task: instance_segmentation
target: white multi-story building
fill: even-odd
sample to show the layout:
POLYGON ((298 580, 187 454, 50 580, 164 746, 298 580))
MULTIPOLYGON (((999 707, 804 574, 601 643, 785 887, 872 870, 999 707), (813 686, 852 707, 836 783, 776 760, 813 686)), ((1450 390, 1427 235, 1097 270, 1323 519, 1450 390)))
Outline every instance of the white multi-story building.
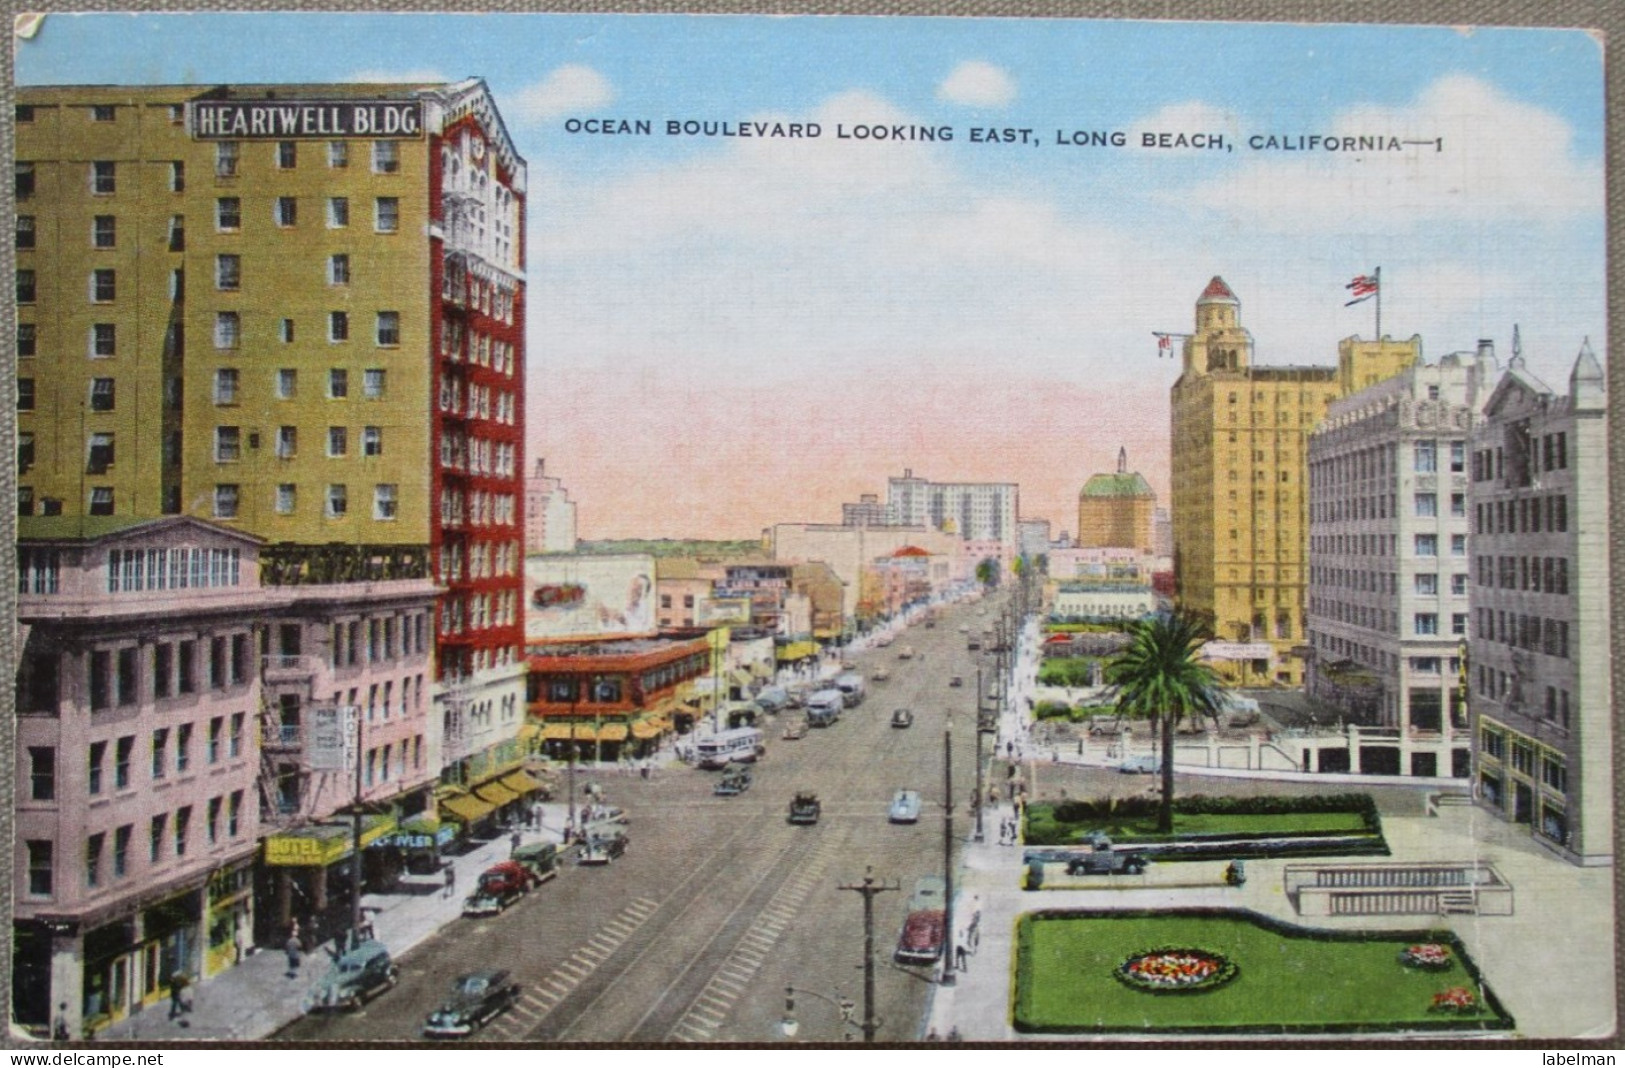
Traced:
POLYGON ((525 543, 527 553, 572 553, 576 550, 577 532, 576 502, 571 501, 561 479, 545 474, 545 459, 537 459, 534 475, 525 481, 525 543))
POLYGON ((1492 349, 1486 340, 1475 354, 1451 354, 1434 365, 1421 364, 1329 404, 1327 418, 1309 439, 1309 540, 1308 639, 1313 651, 1305 680, 1310 694, 1343 710, 1353 722, 1379 728, 1351 755, 1351 770, 1382 774, 1468 777, 1471 742, 1458 679, 1469 622, 1467 439, 1496 369, 1492 349))
POLYGON ((951 529, 965 540, 1002 542, 1013 555, 1018 542, 1017 521, 1020 489, 1016 483, 936 483, 914 477, 911 469, 905 469, 903 477, 888 478, 887 515, 892 524, 920 526, 933 530, 951 529))
POLYGON ((1516 350, 1508 371, 1488 401, 1471 442, 1472 630, 1467 666, 1479 804, 1505 820, 1528 827, 1534 839, 1577 864, 1611 864, 1613 849, 1612 707, 1610 682, 1607 397, 1602 369, 1587 343, 1574 361, 1567 397, 1555 393, 1527 370, 1516 350))

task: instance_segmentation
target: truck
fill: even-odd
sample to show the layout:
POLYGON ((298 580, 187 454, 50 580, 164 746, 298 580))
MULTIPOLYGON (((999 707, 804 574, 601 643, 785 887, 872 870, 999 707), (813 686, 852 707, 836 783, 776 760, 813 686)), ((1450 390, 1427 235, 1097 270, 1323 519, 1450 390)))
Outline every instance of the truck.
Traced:
POLYGON ((859 672, 844 672, 833 680, 834 687, 842 694, 845 707, 855 707, 860 706, 866 695, 865 683, 863 677, 859 672))
POLYGON ((918 880, 913 894, 910 899, 904 922, 894 954, 894 959, 900 964, 932 964, 941 957, 945 940, 945 884, 941 878, 925 877, 918 880))
POLYGON ((842 710, 847 706, 844 694, 838 689, 819 690, 808 698, 806 717, 809 727, 828 727, 839 721, 842 710))

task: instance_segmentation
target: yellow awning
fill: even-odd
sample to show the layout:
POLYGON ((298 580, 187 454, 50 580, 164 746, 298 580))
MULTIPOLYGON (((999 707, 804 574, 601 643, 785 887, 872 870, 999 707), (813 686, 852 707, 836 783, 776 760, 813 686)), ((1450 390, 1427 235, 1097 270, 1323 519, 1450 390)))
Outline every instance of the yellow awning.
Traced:
POLYGON ((543 728, 535 723, 528 723, 521 726, 518 732, 517 737, 522 740, 528 740, 542 734, 543 728))
POLYGON ((517 794, 522 795, 542 790, 542 785, 524 770, 517 770, 502 777, 499 781, 501 785, 517 794))
POLYGON ((440 807, 466 823, 474 823, 490 814, 497 807, 473 795, 464 795, 456 797, 441 799, 440 807))
POLYGON ((605 724, 598 730, 598 740, 606 742, 622 742, 628 737, 628 727, 623 724, 605 724))
POLYGON ((663 724, 658 720, 645 720, 632 724, 631 729, 632 736, 641 740, 645 740, 658 737, 663 733, 663 724))
POLYGON ((475 795, 495 806, 505 805, 517 799, 519 795, 506 787, 498 780, 481 784, 474 788, 475 795))
MULTIPOLYGON (((549 724, 541 728, 541 737, 544 741, 561 740, 569 740, 572 736, 572 726, 563 724, 549 724)), ((574 728, 574 738, 579 741, 592 741, 595 737, 594 728, 589 725, 576 724, 574 728)))

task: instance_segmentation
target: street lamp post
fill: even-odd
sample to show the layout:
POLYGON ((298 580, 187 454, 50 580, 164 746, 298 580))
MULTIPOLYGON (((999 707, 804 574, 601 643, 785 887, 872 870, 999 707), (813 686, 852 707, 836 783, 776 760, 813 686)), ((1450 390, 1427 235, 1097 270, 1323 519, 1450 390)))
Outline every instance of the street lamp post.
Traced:
POLYGON ((975 787, 974 816, 975 820, 974 841, 979 843, 984 841, 983 817, 984 797, 983 764, 981 749, 981 738, 983 734, 983 683, 981 666, 976 669, 976 715, 974 739, 975 743, 975 787))
POLYGON ((798 988, 786 983, 785 990, 785 1011, 780 1023, 781 1032, 788 1038, 795 1038, 799 1031, 799 1023, 795 1015, 795 994, 800 994, 811 997, 831 1005, 838 1011, 842 1027, 842 1039, 850 1042, 851 1036, 847 1029, 854 1025, 853 1016, 855 1005, 853 1001, 838 994, 831 996, 804 987, 798 988))
POLYGON ((874 932, 873 913, 873 898, 880 893, 900 890, 900 886, 895 881, 889 884, 876 884, 872 872, 872 867, 867 867, 861 884, 844 884, 839 889, 855 891, 862 895, 864 902, 864 1015, 861 1025, 865 1043, 873 1043, 881 1020, 875 1016, 874 932))
POLYGON ((951 715, 944 729, 944 795, 943 864, 945 889, 944 900, 944 926, 942 986, 955 986, 953 907, 954 886, 953 881, 953 833, 952 748, 951 715))

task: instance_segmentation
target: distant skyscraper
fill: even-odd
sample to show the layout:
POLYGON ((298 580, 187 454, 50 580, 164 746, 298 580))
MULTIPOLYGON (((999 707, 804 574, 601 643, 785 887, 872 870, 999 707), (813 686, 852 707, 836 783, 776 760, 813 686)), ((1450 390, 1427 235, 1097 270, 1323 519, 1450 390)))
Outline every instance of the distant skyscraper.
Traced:
POLYGON ((1150 486, 1139 473, 1127 471, 1126 449, 1120 449, 1117 468, 1114 474, 1098 474, 1090 478, 1080 493, 1078 508, 1078 544, 1080 548, 1111 547, 1131 548, 1147 553, 1152 552, 1152 519, 1156 497, 1150 486))
POLYGON ((952 529, 960 538, 970 541, 997 541, 1005 544, 1012 554, 1016 548, 1019 489, 1016 483, 936 483, 914 477, 911 469, 906 469, 903 476, 888 479, 887 517, 893 524, 923 526, 935 530, 952 529))
POLYGON ((534 475, 526 480, 525 524, 527 553, 553 552, 566 553, 575 551, 577 542, 576 509, 560 479, 545 475, 545 459, 537 459, 534 475))

